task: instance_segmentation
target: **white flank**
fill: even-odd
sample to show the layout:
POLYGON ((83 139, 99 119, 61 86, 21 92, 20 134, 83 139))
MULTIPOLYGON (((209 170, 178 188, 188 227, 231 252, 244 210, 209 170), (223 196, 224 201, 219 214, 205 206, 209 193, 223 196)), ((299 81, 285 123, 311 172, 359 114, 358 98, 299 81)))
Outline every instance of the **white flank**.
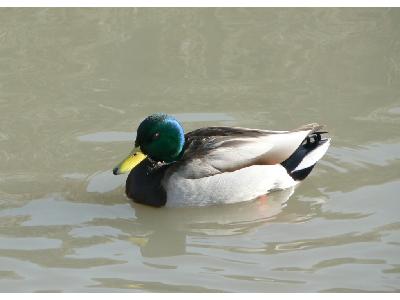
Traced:
POLYGON ((268 192, 275 189, 284 189, 295 185, 297 182, 293 180, 282 166, 278 165, 255 165, 232 172, 228 172, 197 179, 189 179, 185 178, 178 172, 166 177, 163 182, 165 188, 168 196, 166 205, 171 207, 182 206, 201 206, 215 204, 220 204, 233 203, 251 200, 268 192))

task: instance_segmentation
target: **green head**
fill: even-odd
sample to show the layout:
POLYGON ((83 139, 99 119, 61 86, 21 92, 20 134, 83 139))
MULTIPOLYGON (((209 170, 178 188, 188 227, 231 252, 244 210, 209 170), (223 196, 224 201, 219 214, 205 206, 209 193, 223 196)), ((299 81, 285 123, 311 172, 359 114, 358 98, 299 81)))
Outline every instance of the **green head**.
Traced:
POLYGON ((137 135, 135 143, 135 148, 126 159, 123 160, 118 166, 113 169, 114 175, 126 173, 135 167, 144 159, 148 156, 150 159, 157 161, 161 161, 169 163, 178 160, 183 149, 185 141, 183 128, 179 122, 174 118, 165 114, 158 113, 150 116, 143 120, 139 126, 137 131, 137 135))
POLYGON ((158 113, 160 114, 154 114, 146 118, 139 126, 137 131, 137 135, 135 143, 135 147, 139 147, 144 154, 149 156, 152 159, 156 161, 172 162, 177 160, 183 148, 185 142, 183 129, 180 123, 174 118, 165 114, 158 113))

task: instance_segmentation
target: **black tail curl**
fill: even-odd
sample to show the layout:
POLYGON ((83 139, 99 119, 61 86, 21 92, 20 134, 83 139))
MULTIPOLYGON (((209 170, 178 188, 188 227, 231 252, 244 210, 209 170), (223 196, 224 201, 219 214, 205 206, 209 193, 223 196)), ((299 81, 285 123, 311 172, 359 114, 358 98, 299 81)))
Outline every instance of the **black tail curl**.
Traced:
POLYGON ((311 133, 306 137, 302 143, 290 157, 280 164, 286 169, 288 173, 294 180, 299 181, 305 179, 310 173, 315 165, 315 164, 303 169, 298 170, 294 171, 296 168, 309 153, 321 145, 325 143, 328 139, 323 138, 322 135, 328 132, 324 131, 317 131, 311 133))

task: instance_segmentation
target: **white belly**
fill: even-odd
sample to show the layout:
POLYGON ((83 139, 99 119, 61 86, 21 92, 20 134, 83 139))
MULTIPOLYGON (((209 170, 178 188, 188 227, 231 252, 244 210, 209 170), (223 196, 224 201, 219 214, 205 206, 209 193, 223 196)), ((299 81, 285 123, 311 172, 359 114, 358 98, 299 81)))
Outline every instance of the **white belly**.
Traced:
POLYGON ((232 172, 228 172, 198 179, 190 179, 182 177, 179 172, 174 173, 170 176, 167 176, 162 183, 167 193, 167 201, 166 206, 174 207, 179 206, 201 206, 214 204, 233 203, 251 200, 272 190, 277 189, 284 189, 295 185, 297 182, 292 179, 281 165, 255 165, 232 172))

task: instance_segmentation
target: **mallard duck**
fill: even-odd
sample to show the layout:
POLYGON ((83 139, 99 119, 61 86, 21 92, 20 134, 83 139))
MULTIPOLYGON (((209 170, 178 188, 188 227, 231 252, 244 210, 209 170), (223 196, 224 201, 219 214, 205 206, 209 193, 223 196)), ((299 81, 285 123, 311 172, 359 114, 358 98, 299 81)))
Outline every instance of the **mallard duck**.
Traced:
POLYGON ((112 172, 116 175, 130 172, 126 181, 126 195, 136 202, 152 206, 200 206, 216 204, 234 203, 254 199, 271 191, 292 187, 308 176, 317 162, 326 152, 330 144, 330 139, 321 136, 328 132, 322 131, 322 126, 312 123, 290 131, 274 131, 236 127, 209 127, 197 129, 185 134, 182 126, 177 119, 166 114, 159 113, 147 116, 138 127, 134 150, 112 172))

